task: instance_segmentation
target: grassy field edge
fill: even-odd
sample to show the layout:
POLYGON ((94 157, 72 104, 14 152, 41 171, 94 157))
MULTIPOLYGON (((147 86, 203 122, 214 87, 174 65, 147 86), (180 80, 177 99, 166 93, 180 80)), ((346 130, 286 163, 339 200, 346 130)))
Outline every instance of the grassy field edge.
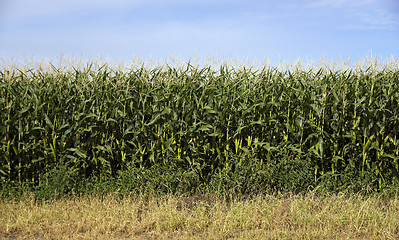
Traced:
POLYGON ((280 193, 247 197, 227 197, 214 194, 194 195, 168 194, 164 195, 154 194, 110 194, 102 195, 98 194, 64 197, 47 201, 35 199, 33 195, 19 200, 0 199, 0 239, 155 239, 302 239, 399 239, 399 200, 381 195, 366 196, 359 194, 318 194, 313 191, 305 194, 280 193))

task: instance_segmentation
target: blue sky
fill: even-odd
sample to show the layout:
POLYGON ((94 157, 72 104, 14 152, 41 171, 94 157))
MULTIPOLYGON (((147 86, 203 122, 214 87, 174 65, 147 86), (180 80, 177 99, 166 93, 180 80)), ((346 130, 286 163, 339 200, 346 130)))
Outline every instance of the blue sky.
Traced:
POLYGON ((222 59, 247 59, 259 62, 267 60, 273 63, 284 61, 335 60, 339 58, 356 61, 372 54, 382 58, 395 57, 399 56, 399 0, 265 0, 261 1, 253 0, 240 1, 236 0, 117 0, 0 0, 0 59, 19 62, 35 60, 54 61, 61 56, 76 58, 104 58, 113 61, 123 61, 128 63, 134 59, 160 61, 173 57, 181 60, 215 58, 222 59))

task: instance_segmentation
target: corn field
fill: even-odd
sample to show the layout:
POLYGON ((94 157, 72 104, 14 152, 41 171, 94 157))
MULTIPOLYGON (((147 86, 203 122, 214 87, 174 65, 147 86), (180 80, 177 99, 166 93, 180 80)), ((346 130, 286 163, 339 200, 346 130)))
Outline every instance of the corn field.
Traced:
POLYGON ((370 68, 366 69, 331 70, 324 68, 305 70, 281 70, 271 67, 256 70, 222 65, 216 69, 209 67, 195 67, 189 64, 179 68, 166 66, 151 69, 143 67, 125 71, 89 64, 85 67, 64 70, 55 68, 48 70, 37 68, 22 70, 15 68, 0 68, 0 179, 3 185, 45 187, 57 174, 60 187, 65 182, 65 192, 73 190, 90 179, 100 182, 112 179, 119 188, 126 191, 145 189, 192 192, 202 187, 214 191, 235 191, 243 193, 261 192, 270 189, 301 191, 319 186, 332 190, 353 189, 369 189, 376 191, 398 184, 399 134, 399 71, 386 68, 378 70, 370 68))

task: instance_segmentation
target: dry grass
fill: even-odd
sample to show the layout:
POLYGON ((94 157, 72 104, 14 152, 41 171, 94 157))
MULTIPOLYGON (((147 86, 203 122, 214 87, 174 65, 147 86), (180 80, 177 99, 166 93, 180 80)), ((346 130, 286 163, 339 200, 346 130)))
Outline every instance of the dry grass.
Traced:
POLYGON ((260 196, 245 200, 236 200, 230 201, 210 195, 190 197, 172 196, 129 196, 119 197, 115 195, 110 195, 105 197, 91 196, 65 198, 48 202, 38 202, 32 198, 21 201, 0 200, 0 239, 205 239, 367 239, 399 239, 399 200, 385 199, 378 197, 363 197, 359 195, 348 196, 342 195, 318 196, 312 193, 305 196, 294 195, 260 196))

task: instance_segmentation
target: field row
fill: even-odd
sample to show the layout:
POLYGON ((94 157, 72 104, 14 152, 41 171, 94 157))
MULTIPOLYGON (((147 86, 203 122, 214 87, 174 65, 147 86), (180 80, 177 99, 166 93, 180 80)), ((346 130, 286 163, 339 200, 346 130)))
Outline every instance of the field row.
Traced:
POLYGON ((180 68, 165 67, 157 69, 140 68, 129 71, 112 70, 105 66, 96 68, 90 66, 73 70, 49 70, 33 69, 21 71, 17 69, 0 70, 0 176, 4 186, 26 186, 43 188, 57 182, 56 191, 65 193, 82 188, 88 182, 103 183, 111 180, 122 191, 141 191, 154 190, 164 192, 194 192, 200 189, 215 191, 233 191, 243 193, 263 192, 269 189, 300 191, 313 187, 335 190, 347 189, 376 191, 397 186, 399 166, 399 72, 395 70, 331 71, 323 68, 310 70, 282 71, 271 68, 259 70, 237 69, 222 65, 218 71, 209 67, 197 68, 188 64, 180 68))

